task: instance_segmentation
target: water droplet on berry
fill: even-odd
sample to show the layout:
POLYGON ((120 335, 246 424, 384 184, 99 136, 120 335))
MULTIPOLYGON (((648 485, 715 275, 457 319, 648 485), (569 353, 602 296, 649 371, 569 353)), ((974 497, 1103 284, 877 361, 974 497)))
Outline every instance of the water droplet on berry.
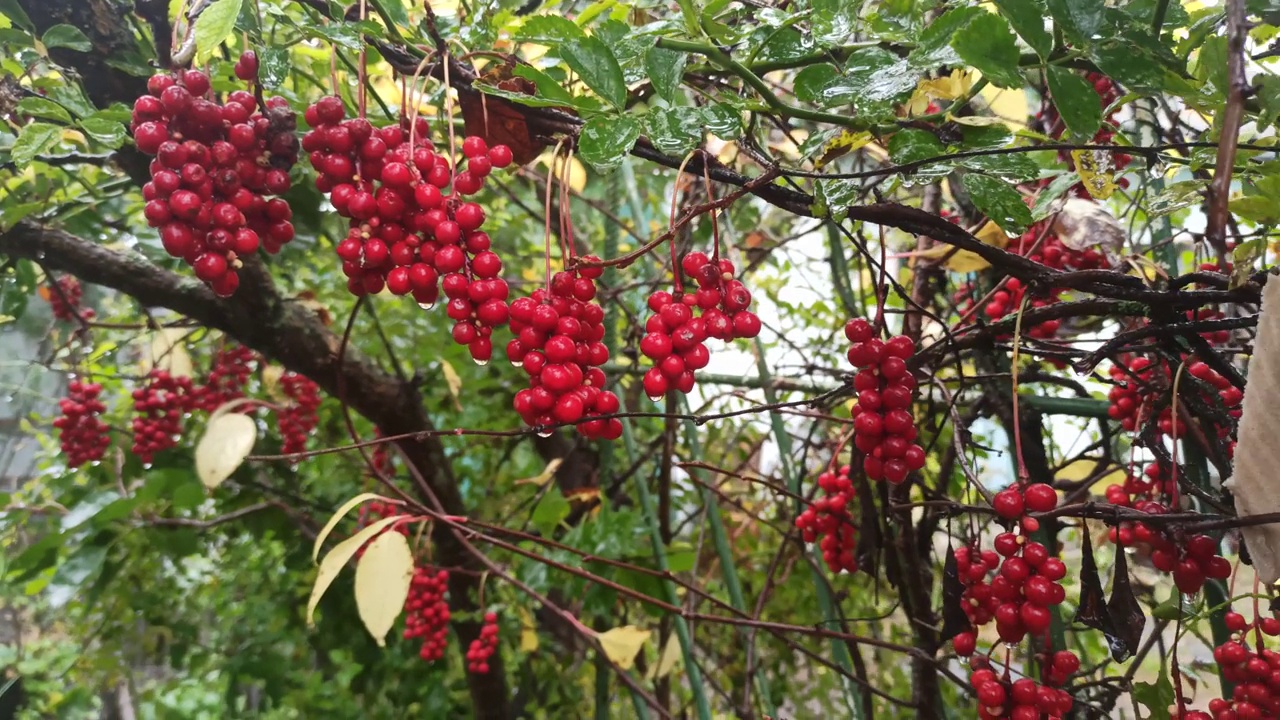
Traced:
POLYGON ((419 302, 418 305, 421 309, 430 311, 429 310, 433 309, 436 303, 434 302, 429 303, 425 303, 419 302))
POLYGON ((555 433, 553 429, 548 428, 537 431, 537 435, 540 437, 546 438, 551 436, 555 433))
POLYGON ((514 367, 519 368, 523 366, 523 360, 512 360, 510 364, 514 367))
POLYGON ((650 395, 648 396, 650 400, 656 402, 660 401, 663 397, 662 395, 650 395))
POLYGON ((476 365, 479 366, 486 366, 489 362, 489 360, 487 360, 473 359, 476 365))

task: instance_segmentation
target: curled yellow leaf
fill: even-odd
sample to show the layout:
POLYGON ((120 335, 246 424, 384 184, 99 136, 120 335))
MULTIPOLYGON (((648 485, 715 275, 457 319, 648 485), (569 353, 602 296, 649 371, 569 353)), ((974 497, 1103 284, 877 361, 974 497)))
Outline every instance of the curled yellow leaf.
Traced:
POLYGON ((397 532, 386 532, 374 539, 369 545, 356 568, 354 590, 358 613, 366 628, 374 638, 379 647, 385 647, 385 637, 402 611, 409 592, 414 569, 413 555, 405 536, 397 532))
POLYGON ((632 625, 627 625, 597 634, 597 639, 609 660, 623 670, 630 669, 634 664, 635 659, 651 635, 651 631, 632 625))

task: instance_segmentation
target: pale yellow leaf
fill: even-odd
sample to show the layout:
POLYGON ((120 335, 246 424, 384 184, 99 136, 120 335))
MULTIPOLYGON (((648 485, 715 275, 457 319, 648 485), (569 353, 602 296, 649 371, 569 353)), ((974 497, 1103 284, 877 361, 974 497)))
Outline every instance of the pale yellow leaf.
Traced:
POLYGON ((405 519, 405 514, 379 520, 362 529, 354 535, 335 546, 321 562, 308 604, 306 614, 306 621, 309 627, 314 625, 314 611, 322 597, 342 569, 366 542, 392 524, 405 519))
POLYGON ((622 670, 630 669, 633 665, 635 659, 651 635, 651 631, 632 625, 627 625, 597 634, 597 638, 607 657, 622 670))
POLYGON ((386 532, 374 539, 369 545, 356 567, 354 590, 358 613, 365 626, 380 647, 385 647, 385 638, 402 611, 409 592, 414 569, 413 555, 405 536, 397 532, 386 532))
POLYGON ((441 357, 440 361, 442 373, 446 381, 447 386, 457 408, 461 411, 460 396, 460 392, 462 388, 462 380, 451 364, 446 360, 441 357))
POLYGON ((1083 184, 1090 195, 1098 200, 1106 200, 1113 194, 1118 187, 1114 182, 1110 166, 1110 153, 1104 151, 1074 150, 1070 153, 1083 184))
POLYGON ((179 329, 166 328, 151 333, 147 352, 143 356, 142 362, 144 373, 154 368, 164 370, 174 377, 191 377, 193 372, 192 362, 183 344, 188 332, 179 329))
POLYGON ((239 398, 228 402, 218 407, 211 413, 209 418, 210 422, 217 418, 230 412, 238 407, 254 404, 256 400, 252 398, 239 398))
POLYGON ((522 652, 529 653, 535 652, 539 646, 539 639, 536 624, 532 615, 527 609, 520 607, 518 611, 521 626, 520 639, 520 649, 522 652))
POLYGON ((516 480, 514 484, 519 485, 528 484, 532 484, 540 486, 544 485, 552 479, 556 472, 563 462, 563 458, 556 458, 551 460, 539 475, 527 478, 516 480))
POLYGON ((1131 268, 1128 274, 1142 278, 1149 282, 1153 282, 1160 278, 1168 279, 1168 274, 1158 264, 1146 257, 1134 255, 1125 259, 1131 268))
MULTIPOLYGON (((1092 476, 1097 467, 1096 461, 1089 459, 1077 459, 1061 468, 1055 473, 1054 480, 1064 482, 1081 482, 1092 476)), ((1091 487, 1095 494, 1103 494, 1107 485, 1123 483, 1126 475, 1124 468, 1117 466, 1113 466, 1097 479, 1091 487)))
POLYGON ((1001 248, 1007 247, 1009 240, 1008 235, 994 222, 988 220, 974 235, 984 243, 990 245, 1001 248))
POLYGON ((681 658, 681 650, 677 636, 673 632, 669 637, 657 662, 651 666, 646 678, 651 681, 662 678, 671 673, 681 658))
POLYGON ((251 417, 236 413, 225 413, 211 419, 195 449, 195 464, 197 476, 206 487, 212 489, 224 482, 242 463, 252 450, 257 434, 257 426, 251 417))
MULTIPOLYGON (((576 192, 582 192, 585 188, 587 177, 585 166, 574 156, 568 166, 568 178, 570 188, 576 192)), ((561 155, 556 158, 555 167, 555 176, 562 179, 565 175, 565 156, 561 155)), ((546 151, 538 158, 537 163, 543 167, 551 168, 551 151, 546 151)))
POLYGON ((938 244, 930 248, 910 253, 913 257, 937 260, 946 257, 945 266, 952 271, 964 273, 981 271, 991 266, 987 261, 975 253, 965 250, 958 250, 947 244, 938 244))
POLYGON ((825 144, 819 157, 815 163, 816 167, 820 168, 833 160, 850 152, 856 151, 867 145, 874 139, 871 133, 867 131, 853 132, 844 129, 837 137, 830 140, 825 144))
POLYGON ((399 505, 400 501, 388 498, 372 493, 362 493, 345 502, 330 518, 316 537, 313 547, 313 563, 319 556, 320 550, 327 537, 342 519, 353 509, 359 505, 372 500, 379 500, 399 505))
POLYGON ((280 383, 285 371, 282 365, 270 364, 262 369, 262 385, 270 397, 277 399, 283 399, 283 394, 280 383))

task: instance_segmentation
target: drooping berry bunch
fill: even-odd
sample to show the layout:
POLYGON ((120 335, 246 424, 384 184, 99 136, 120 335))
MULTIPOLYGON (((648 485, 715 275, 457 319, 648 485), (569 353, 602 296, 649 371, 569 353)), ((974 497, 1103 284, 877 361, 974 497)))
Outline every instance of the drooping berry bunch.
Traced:
POLYGON ((1021 483, 997 493, 992 500, 992 506, 1000 518, 1018 522, 1018 532, 1004 532, 994 537, 993 548, 1002 558, 998 573, 991 583, 993 595, 1002 602, 994 612, 997 632, 1004 642, 1017 643, 1027 634, 1039 637, 1048 630, 1051 616, 1050 607, 1062 603, 1066 594, 1060 582, 1066 574, 1066 567, 1062 560, 1050 554, 1047 548, 1029 537, 1039 528, 1039 521, 1025 513, 1046 512, 1057 506, 1057 492, 1046 483, 1021 483))
POLYGON ((193 408, 210 412, 227 403, 244 397, 244 389, 259 359, 257 354, 246 346, 235 344, 228 344, 218 349, 215 353, 210 370, 203 384, 193 388, 193 408))
MULTIPOLYGON (((1136 521, 1127 521, 1109 530, 1109 540, 1123 547, 1146 545, 1150 550, 1150 562, 1159 571, 1172 574, 1175 584, 1182 593, 1193 594, 1200 590, 1207 579, 1227 579, 1231 573, 1231 564, 1218 553, 1218 543, 1207 535, 1175 536, 1158 526, 1136 521)), ((1153 462, 1147 465, 1140 477, 1130 474, 1122 485, 1114 484, 1105 489, 1108 502, 1153 515, 1168 514, 1174 505, 1178 490, 1171 474, 1163 464, 1153 462)))
POLYGON ((1209 704, 1210 720, 1257 720, 1280 717, 1280 653, 1265 647, 1264 637, 1280 637, 1280 621, 1273 617, 1261 617, 1250 621, 1238 612, 1229 611, 1224 614, 1224 622, 1231 635, 1230 639, 1214 648, 1213 656, 1225 680, 1235 684, 1231 697, 1214 699, 1209 704))
POLYGON ((282 454, 298 453, 305 450, 307 438, 318 424, 317 411, 321 402, 318 385, 304 375, 290 371, 283 374, 280 381, 283 394, 293 401, 281 408, 276 415, 282 440, 282 454))
MULTIPOLYGON (((989 659, 975 657, 970 663, 975 666, 970 676, 970 683, 977 697, 979 707, 978 717, 982 720, 1058 720, 1066 717, 1074 704, 1072 696, 1052 682, 1038 683, 1027 676, 1014 680, 1007 667, 1002 675, 998 675, 991 667, 989 659)), ((1059 651, 1041 659, 1049 661, 1042 664, 1045 674, 1068 676, 1079 669, 1079 659, 1070 651, 1059 651)))
POLYGON ((421 564, 415 568, 405 608, 406 626, 403 635, 405 639, 421 639, 420 658, 431 663, 443 657, 447 646, 450 612, 445 598, 448 588, 449 573, 442 569, 438 570, 421 564))
POLYGON ((145 385, 134 390, 132 394, 136 416, 132 419, 133 443, 132 451, 145 463, 150 463, 156 453, 175 447, 182 430, 183 416, 192 409, 193 389, 190 377, 175 377, 165 370, 154 369, 148 374, 145 385))
POLYGON ((238 258, 255 253, 260 247, 273 254, 294 237, 290 206, 280 196, 290 188, 289 170, 297 160, 296 118, 284 98, 271 97, 262 108, 253 94, 243 89, 228 94, 224 105, 209 98, 210 80, 202 71, 190 70, 154 75, 148 82, 149 94, 138 98, 133 108, 132 129, 137 148, 155 157, 150 166, 151 180, 143 187, 144 214, 150 226, 159 228, 162 245, 170 255, 183 259, 218 295, 229 296, 238 287, 238 258))
POLYGON ((828 470, 819 475, 817 483, 824 496, 815 499, 796 519, 795 523, 806 543, 818 542, 826 565, 834 573, 844 572, 855 573, 859 569, 855 554, 857 530, 851 514, 851 506, 855 494, 850 475, 851 468, 847 465, 834 472, 828 470))
POLYGON ((56 279, 56 286, 46 286, 41 288, 40 294, 49 302, 54 318, 60 321, 69 322, 78 320, 87 321, 95 317, 94 309, 81 307, 82 289, 80 282, 74 276, 64 275, 56 279))
MULTIPOLYGON (((528 426, 545 426, 560 423, 574 423, 584 437, 613 440, 621 436, 622 427, 620 419, 600 417, 617 413, 621 405, 617 396, 606 388, 606 378, 601 366, 607 362, 610 353, 604 343, 603 308, 594 300, 596 292, 595 280, 601 276, 602 268, 588 266, 555 273, 549 287, 536 289, 530 297, 519 298, 511 305, 511 328, 516 337, 507 344, 507 355, 512 364, 523 368, 530 378, 530 386, 516 393, 512 405, 528 426)), ((584 256, 584 262, 600 262, 593 256, 584 256)))
MULTIPOLYGON (((1185 313, 1189 321, 1221 320, 1225 318, 1225 314, 1221 310, 1212 308, 1201 308, 1197 310, 1189 310, 1185 313)), ((1216 344, 1220 345, 1228 343, 1231 337, 1231 330, 1222 329, 1224 330, 1208 331, 1200 333, 1203 338, 1212 344, 1216 344)))
POLYGON ((58 429, 62 452, 66 455, 68 467, 74 468, 84 464, 101 460, 109 444, 108 429, 99 416, 107 410, 99 398, 102 388, 99 383, 86 383, 74 378, 68 385, 68 396, 59 401, 61 415, 53 421, 53 426, 58 429))
POLYGON ((954 552, 958 579, 965 589, 961 596, 961 606, 972 628, 953 636, 952 641, 954 650, 960 657, 967 657, 973 654, 976 648, 977 637, 976 628, 990 623, 1001 600, 994 595, 990 582, 991 574, 999 569, 1000 557, 994 550, 978 548, 977 544, 958 548, 954 552))
POLYGON ((885 342, 876 337, 873 326, 866 319, 854 318, 845 325, 845 335, 852 344, 847 353, 848 360, 858 371, 853 381, 858 400, 852 411, 855 447, 864 454, 863 467, 869 479, 902 483, 909 473, 924 467, 926 457, 923 448, 916 444, 917 430, 910 409, 917 383, 905 363, 915 353, 915 343, 907 336, 893 336, 885 342))
POLYGON ((696 383, 695 373, 710 362, 710 353, 704 342, 709 338, 728 342, 756 337, 762 328, 758 316, 749 310, 752 296, 743 283, 735 278, 736 269, 728 258, 709 257, 704 253, 696 251, 685 255, 680 264, 681 271, 699 287, 694 293, 683 293, 683 283, 677 283, 677 291, 674 295, 665 291, 654 292, 647 303, 654 314, 646 321, 646 334, 640 345, 640 352, 655 363, 642 379, 646 394, 655 401, 673 388, 687 395, 696 383))
MULTIPOLYGON (((1108 416, 1121 422, 1122 428, 1129 431, 1139 430, 1154 418, 1159 433, 1165 436, 1181 435, 1183 430, 1182 420, 1174 417, 1172 405, 1168 398, 1173 382, 1173 374, 1167 362, 1154 362, 1144 356, 1123 358, 1109 369, 1109 373, 1114 383, 1108 394, 1109 403, 1108 416)), ((1180 389, 1181 394, 1196 393, 1200 400, 1210 404, 1220 402, 1231 421, 1238 420, 1242 413, 1243 392, 1226 378, 1201 361, 1193 360, 1187 363, 1180 389), (1212 389, 1217 394, 1216 400, 1206 391, 1212 389)), ((1216 431, 1219 438, 1229 438, 1234 430, 1234 423, 1217 423, 1216 431)), ((1235 442, 1228 442, 1228 450, 1233 453, 1235 442)))
POLYGON ((485 615, 480 635, 472 641, 466 653, 466 658, 469 672, 480 674, 487 674, 489 670, 488 660, 497 649, 499 629, 496 613, 488 611, 485 615))
MULTIPOLYGON (((381 442, 374 446, 370 454, 370 462, 372 466, 372 470, 381 475, 386 476, 390 474, 392 470, 392 455, 389 442, 381 442)), ((380 438, 385 437, 379 428, 375 433, 375 438, 380 438)))

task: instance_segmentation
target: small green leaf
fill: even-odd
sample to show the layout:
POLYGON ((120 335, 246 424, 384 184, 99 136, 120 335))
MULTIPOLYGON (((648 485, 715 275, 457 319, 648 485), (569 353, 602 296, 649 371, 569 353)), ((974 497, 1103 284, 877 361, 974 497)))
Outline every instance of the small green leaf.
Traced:
POLYGON ((1048 216, 1051 212, 1055 202, 1072 187, 1081 181, 1079 177, 1075 172, 1066 172, 1055 177, 1048 187, 1042 190, 1037 196, 1032 209, 1032 215, 1034 220, 1038 221, 1048 216))
POLYGON ((22 169, 39 156, 49 151, 59 142, 61 135, 61 128, 51 124, 38 122, 34 122, 24 127, 13 144, 11 151, 11 159, 18 169, 22 169))
POLYGON ((891 157, 895 164, 901 165, 919 161, 924 159, 942 156, 946 154, 946 149, 934 134, 925 130, 911 128, 897 132, 890 138, 888 149, 891 157))
POLYGON ((583 126, 578 144, 579 156, 599 172, 603 173, 611 171, 620 165, 640 135, 640 124, 634 119, 624 116, 599 115, 588 120, 583 126))
POLYGON ((551 76, 531 66, 521 65, 514 70, 514 75, 530 80, 534 83, 537 94, 536 98, 526 95, 498 90, 494 91, 486 88, 486 92, 506 97, 530 106, 556 107, 565 106, 588 112, 598 112, 602 107, 601 103, 594 98, 583 96, 574 96, 551 76))
POLYGON ((1254 79, 1258 86, 1257 97, 1262 109, 1258 117, 1259 129, 1263 129, 1275 123, 1280 116, 1280 76, 1259 73, 1254 79))
POLYGON ((1141 91, 1158 92, 1164 88, 1165 84, 1166 71, 1153 57, 1129 44, 1115 44, 1104 47, 1095 48, 1092 55, 1100 70, 1129 89, 1141 91))
POLYGON ((843 73, 833 65, 828 63, 817 63, 803 68, 794 78, 793 91, 799 101, 826 106, 828 90, 844 82, 843 73))
POLYGON ((1023 86, 1023 80, 1018 70, 1020 54, 1017 48, 1015 38, 1006 21, 997 14, 983 13, 957 32, 952 39, 952 46, 964 61, 978 70, 993 84, 1005 88, 1019 88, 1023 86))
POLYGON ((682 81, 687 58, 685 54, 655 46, 648 49, 645 55, 645 65, 646 71, 653 85, 655 92, 669 102, 674 103, 682 81))
POLYGON ((1046 58, 1052 50, 1053 42, 1051 35, 1045 28, 1045 9, 1039 0, 994 0, 996 6, 1020 37, 1042 58, 1046 58))
POLYGON ((563 59, 578 75, 584 83, 611 104, 620 109, 626 104, 627 90, 622 71, 612 52, 599 40, 589 35, 562 45, 559 50, 563 59))
POLYGON ((954 64, 960 59, 951 46, 952 40, 956 32, 967 25, 976 17, 987 14, 985 10, 974 6, 967 6, 952 9, 941 15, 922 31, 914 49, 909 57, 910 62, 919 67, 932 67, 937 65, 954 64))
POLYGON ((666 154, 682 156, 702 142, 702 119, 700 113, 691 108, 678 107, 673 109, 651 111, 645 118, 645 133, 655 147, 666 154))
POLYGON ((710 132, 719 138, 726 140, 737 138, 742 134, 743 129, 742 116, 738 109, 726 103, 717 103, 701 108, 706 127, 710 132))
POLYGON ((90 117, 80 122, 80 128, 90 137, 94 140, 113 149, 121 147, 126 139, 126 130, 123 124, 112 120, 90 117))
POLYGON ((198 57, 211 57, 213 52, 232 34, 244 0, 216 0, 213 4, 208 6, 197 18, 194 29, 194 34, 198 57))
POLYGON ((31 20, 22 7, 18 4, 16 0, 0 0, 0 12, 10 21, 30 33, 35 33, 35 27, 31 20))
POLYGON ((114 490, 107 489, 92 493, 83 498, 68 511, 60 520, 60 527, 64 531, 78 527, 96 515, 110 504, 120 499, 120 494, 114 490))
POLYGON ((88 37, 77 27, 66 24, 58 24, 48 29, 40 41, 48 48, 65 48, 81 52, 88 52, 92 49, 92 45, 88 37))
POLYGON ((276 47, 268 47, 258 51, 259 65, 259 78, 264 88, 271 89, 279 88, 288 77, 291 67, 290 51, 286 48, 276 47))
POLYGON ((28 116, 60 121, 69 124, 73 121, 70 114, 66 109, 56 103, 41 97, 28 97, 18 102, 17 109, 28 116))
POLYGON ((1055 105, 1067 128, 1076 136, 1083 139, 1092 138, 1102 123, 1102 110, 1100 100, 1092 84, 1072 70, 1054 65, 1048 65, 1047 70, 1048 85, 1055 105))
POLYGON ((107 547, 86 545, 80 547, 57 568, 47 589, 47 598, 51 607, 55 609, 65 606, 78 592, 83 585, 100 571, 107 555, 107 547))
MULTIPOLYGON (((10 204, 0 211, 0 232, 6 231, 22 220, 46 206, 45 202, 30 202, 26 203, 10 204)), ((0 314, 15 316, 19 313, 10 312, 9 306, 7 305, 0 309, 0 314)), ((21 296, 24 301, 28 293, 23 292, 21 296)), ((16 297, 11 299, 6 297, 6 300, 16 301, 16 297)))
POLYGON ((851 180, 820 180, 815 185, 814 202, 811 209, 815 216, 822 217, 827 217, 836 222, 842 221, 847 215, 849 206, 856 200, 861 190, 860 186, 851 180))
POLYGON ((574 22, 565 17, 558 15, 534 15, 526 18, 524 22, 513 34, 513 39, 520 42, 529 42, 551 46, 559 45, 585 36, 583 30, 574 22))
POLYGON ((1132 695, 1135 702, 1145 707, 1150 713, 1147 720, 1170 720, 1169 707, 1176 702, 1175 692, 1167 675, 1161 674, 1155 683, 1138 682, 1133 685, 1132 695))
POLYGON ((533 525, 545 536, 550 536, 568 516, 571 510, 571 505, 558 488, 552 487, 542 498, 534 509, 530 518, 533 525))
POLYGON ((963 187, 967 191, 974 206, 1009 234, 1020 234, 1032 221, 1031 213, 1018 191, 1002 180, 977 173, 967 173, 963 179, 963 187))
POLYGON ((1106 8, 1103 0, 1047 0, 1048 9, 1056 24, 1061 27, 1066 35, 1083 44, 1089 44, 1102 26, 1106 8))
POLYGON ((1010 153, 967 158, 961 162, 961 166, 986 173, 991 175, 1016 181, 1027 181, 1037 178, 1041 172, 1039 167, 1026 153, 1010 153))

